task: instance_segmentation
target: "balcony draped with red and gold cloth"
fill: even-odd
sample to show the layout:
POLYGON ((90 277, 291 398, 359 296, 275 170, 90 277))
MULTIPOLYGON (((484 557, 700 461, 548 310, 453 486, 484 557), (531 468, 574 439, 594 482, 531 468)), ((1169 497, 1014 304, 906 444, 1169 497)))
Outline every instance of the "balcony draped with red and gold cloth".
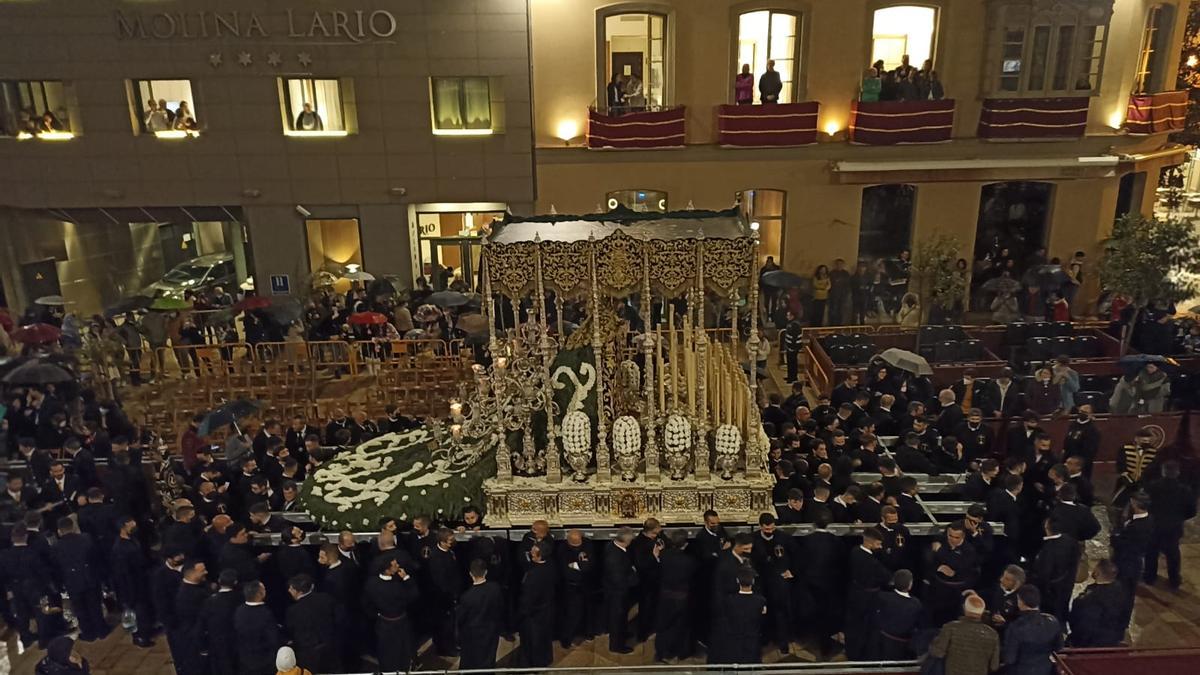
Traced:
POLYGON ((1068 138, 1083 137, 1087 125, 1089 97, 1057 98, 987 99, 983 101, 977 133, 980 138, 1002 140, 1015 139, 1068 138))
POLYGON ((816 142, 819 103, 814 101, 786 104, 762 105, 722 105, 717 107, 718 145, 729 147, 783 147, 809 145, 816 142))
POLYGON ((1179 90, 1150 94, 1134 94, 1130 96, 1126 117, 1125 128, 1130 135, 1145 135, 1178 131, 1184 129, 1189 99, 1187 90, 1179 90))
POLYGON ((955 103, 953 99, 900 101, 852 101, 849 131, 850 143, 869 145, 916 144, 947 142, 951 140, 955 103))
POLYGON ((589 111, 587 138, 588 147, 594 149, 635 149, 680 148, 685 145, 685 107, 680 106, 664 110, 628 112, 618 115, 610 115, 593 109, 589 111))

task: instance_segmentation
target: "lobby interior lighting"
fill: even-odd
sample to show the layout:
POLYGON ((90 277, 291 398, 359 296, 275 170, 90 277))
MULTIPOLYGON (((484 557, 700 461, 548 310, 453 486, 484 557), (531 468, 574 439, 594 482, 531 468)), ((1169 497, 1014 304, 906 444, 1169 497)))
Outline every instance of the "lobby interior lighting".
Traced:
POLYGON ((75 136, 72 132, 62 131, 55 131, 51 132, 41 132, 36 135, 38 139, 50 141, 64 141, 73 139, 75 136))
POLYGON ((200 132, 193 130, 166 130, 164 131, 158 131, 154 132, 154 137, 162 139, 180 139, 190 137, 198 137, 200 132))
POLYGON ((348 136, 349 131, 343 130, 331 130, 309 131, 293 130, 289 129, 284 131, 284 136, 297 137, 343 137, 348 136))
POLYGON ((433 131, 433 135, 440 136, 490 136, 494 134, 493 129, 435 129, 433 131))
POLYGON ((830 120, 824 124, 823 129, 828 136, 833 136, 841 131, 841 127, 839 123, 835 121, 830 120))
POLYGON ((1116 110, 1109 115, 1108 122, 1108 126, 1119 131, 1122 127, 1125 120, 1125 111, 1123 110, 1116 110))

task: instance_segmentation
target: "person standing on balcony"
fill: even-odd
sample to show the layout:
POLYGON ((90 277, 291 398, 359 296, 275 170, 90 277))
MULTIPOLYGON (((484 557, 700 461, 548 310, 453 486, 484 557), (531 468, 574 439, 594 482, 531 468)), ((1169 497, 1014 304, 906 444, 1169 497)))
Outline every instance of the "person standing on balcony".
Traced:
POLYGON ((622 75, 615 71, 606 89, 608 111, 610 115, 619 115, 624 112, 625 104, 625 92, 622 75))
POLYGON ((754 83, 754 77, 749 64, 743 64, 740 72, 735 77, 734 90, 735 88, 735 103, 738 105, 749 105, 753 103, 754 83))
POLYGON ((865 102, 875 102, 879 101, 882 82, 877 71, 874 67, 868 67, 864 72, 861 82, 859 100, 865 102))
POLYGON ((780 75, 774 68, 775 64, 775 60, 768 60, 766 66, 766 70, 760 78, 759 82, 760 102, 763 104, 775 104, 779 102, 780 94, 782 90, 782 83, 780 75))

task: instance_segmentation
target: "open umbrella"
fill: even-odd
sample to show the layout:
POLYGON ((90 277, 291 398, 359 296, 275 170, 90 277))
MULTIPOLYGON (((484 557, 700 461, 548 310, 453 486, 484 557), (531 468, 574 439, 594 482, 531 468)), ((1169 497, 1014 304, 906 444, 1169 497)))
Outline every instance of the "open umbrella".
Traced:
POLYGON ((765 285, 774 288, 784 289, 801 287, 807 284, 808 280, 794 273, 782 270, 774 270, 764 273, 761 277, 761 282, 765 285))
POLYGON ((1134 354, 1121 357, 1118 362, 1125 372, 1132 375, 1143 368, 1148 363, 1154 363, 1160 368, 1176 368, 1180 366, 1179 362, 1172 358, 1160 355, 1150 354, 1134 354))
POLYGON ((418 322, 423 323, 438 321, 442 315, 439 309, 435 306, 431 304, 421 304, 413 314, 413 319, 418 322))
POLYGON ((238 419, 244 418, 257 412, 262 408, 262 402, 243 399, 235 399, 224 404, 208 413, 202 421, 198 429, 198 435, 205 436, 222 427, 236 423, 238 419))
POLYGON ((439 291, 430 295, 427 299, 428 302, 439 307, 457 307, 465 305, 469 302, 469 297, 463 293, 452 291, 439 291))
POLYGON ((1069 281, 1069 277, 1060 264, 1048 264, 1032 267, 1023 275, 1022 280, 1026 285, 1036 285, 1049 291, 1057 290, 1069 281))
POLYGON ((1021 287, 1021 283, 1017 280, 1010 277, 1001 276, 990 279, 984 282, 981 286, 983 290, 997 293, 1004 292, 1015 293, 1019 291, 1021 287))
POLYGON ((249 310, 262 309, 271 306, 270 299, 260 296, 252 295, 244 298, 232 306, 233 312, 238 313, 249 310))
POLYGON ((289 296, 283 296, 272 301, 269 307, 262 310, 265 315, 272 320, 281 325, 287 325, 300 320, 303 314, 303 308, 298 300, 289 296))
POLYGON ((881 361, 895 368, 920 376, 933 374, 932 369, 926 359, 910 351, 897 348, 889 348, 877 355, 872 359, 881 361))
POLYGON ((178 311, 191 309, 193 305, 191 301, 178 298, 164 296, 154 300, 149 307, 149 309, 159 311, 178 311))
POLYGON ((456 327, 468 335, 473 335, 480 334, 487 335, 488 331, 488 319, 477 313, 470 313, 460 316, 457 322, 456 327))
POLYGON ((59 384, 74 381, 74 375, 67 370, 57 365, 36 360, 31 360, 13 369, 2 378, 6 384, 31 385, 59 384))
POLYGON ((46 306, 61 306, 65 305, 65 299, 60 295, 49 295, 40 297, 35 300, 35 304, 46 306))
POLYGON ((361 312, 350 315, 347 322, 353 325, 382 325, 388 321, 387 316, 381 313, 375 312, 361 312))
POLYGON ((341 277, 351 281, 375 281, 375 276, 363 270, 356 270, 351 272, 347 272, 341 277))
POLYGON ((61 335, 61 331, 57 327, 43 323, 37 323, 20 327, 12 335, 13 339, 24 344, 34 345, 51 343, 57 341, 61 335))
POLYGON ((109 318, 135 311, 146 309, 153 303, 153 299, 146 296, 138 295, 134 295, 120 300, 105 309, 104 315, 109 318))

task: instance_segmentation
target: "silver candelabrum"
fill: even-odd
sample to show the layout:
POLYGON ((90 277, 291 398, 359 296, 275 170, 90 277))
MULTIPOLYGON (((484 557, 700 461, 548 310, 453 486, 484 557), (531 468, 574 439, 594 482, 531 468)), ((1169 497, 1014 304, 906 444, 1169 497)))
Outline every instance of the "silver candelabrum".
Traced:
MULTIPOLYGON (((539 475, 546 470, 546 450, 537 448, 532 429, 532 418, 535 413, 551 409, 552 416, 558 412, 552 400, 547 402, 547 390, 542 359, 544 349, 555 350, 555 343, 547 336, 538 336, 528 342, 516 336, 497 341, 490 370, 479 364, 473 365, 474 387, 463 385, 462 400, 451 400, 450 407, 452 446, 463 449, 462 455, 478 458, 490 442, 497 442, 498 453, 511 453, 512 467, 517 473, 528 476, 539 475), (508 433, 522 431, 522 443, 519 451, 510 451, 506 442, 508 433)), ((547 419, 547 425, 553 424, 553 419, 547 419)))

